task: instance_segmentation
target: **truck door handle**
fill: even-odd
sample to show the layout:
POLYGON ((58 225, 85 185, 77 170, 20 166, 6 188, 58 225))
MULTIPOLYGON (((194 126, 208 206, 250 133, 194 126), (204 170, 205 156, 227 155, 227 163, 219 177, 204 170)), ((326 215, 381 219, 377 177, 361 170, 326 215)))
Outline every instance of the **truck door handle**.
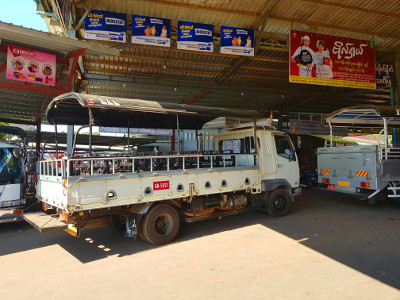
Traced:
POLYGON ((283 164, 277 164, 278 169, 279 168, 283 167, 283 164))

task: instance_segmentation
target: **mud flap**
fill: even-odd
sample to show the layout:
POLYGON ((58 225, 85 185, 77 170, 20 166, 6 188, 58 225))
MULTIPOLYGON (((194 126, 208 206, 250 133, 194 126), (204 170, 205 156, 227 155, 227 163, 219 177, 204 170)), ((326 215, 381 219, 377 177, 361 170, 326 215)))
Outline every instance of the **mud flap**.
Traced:
POLYGON ((130 213, 127 218, 126 222, 125 235, 126 237, 135 239, 137 238, 138 230, 138 225, 140 221, 140 220, 144 215, 144 213, 130 213))

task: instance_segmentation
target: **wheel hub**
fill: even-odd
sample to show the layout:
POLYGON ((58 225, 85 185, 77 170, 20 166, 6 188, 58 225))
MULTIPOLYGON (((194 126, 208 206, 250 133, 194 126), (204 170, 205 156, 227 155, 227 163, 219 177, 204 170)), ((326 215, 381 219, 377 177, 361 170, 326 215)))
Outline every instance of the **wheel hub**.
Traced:
POLYGON ((274 201, 274 205, 276 209, 276 210, 283 211, 286 207, 286 198, 282 196, 277 196, 279 197, 276 197, 274 201))

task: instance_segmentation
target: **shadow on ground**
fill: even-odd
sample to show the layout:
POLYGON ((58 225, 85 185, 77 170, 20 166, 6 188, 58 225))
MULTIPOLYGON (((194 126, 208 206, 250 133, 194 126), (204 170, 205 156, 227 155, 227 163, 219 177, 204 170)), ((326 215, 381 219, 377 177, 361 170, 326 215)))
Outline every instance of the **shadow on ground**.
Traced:
MULTIPOLYGON (((326 256, 395 288, 400 289, 400 222, 400 205, 387 203, 376 206, 371 206, 365 201, 334 193, 319 191, 305 191, 301 197, 295 202, 292 213, 288 216, 281 218, 273 218, 262 212, 252 212, 241 215, 227 217, 220 220, 211 220, 185 225, 176 241, 178 243, 222 232, 253 225, 260 224, 297 241, 302 244, 326 256)), ((110 228, 84 229, 80 238, 74 238, 63 232, 39 233, 24 222, 0 224, 0 256, 11 254, 17 252, 58 244, 81 262, 86 263, 105 258, 112 255, 122 256, 131 255, 161 247, 148 244, 140 239, 132 240, 124 237, 123 233, 110 228)))

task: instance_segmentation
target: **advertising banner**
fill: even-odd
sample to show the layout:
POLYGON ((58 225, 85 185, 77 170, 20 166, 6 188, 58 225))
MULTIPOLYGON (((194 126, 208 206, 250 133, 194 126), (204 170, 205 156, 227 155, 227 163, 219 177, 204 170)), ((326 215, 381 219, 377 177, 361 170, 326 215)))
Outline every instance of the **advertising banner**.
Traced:
POLYGON ((137 44, 170 47, 170 20, 168 19, 155 18, 138 15, 132 15, 132 43, 137 44))
POLYGON ((6 78, 9 79, 46 85, 49 86, 55 86, 56 80, 56 55, 20 47, 9 45, 8 48, 7 59, 6 78))
POLYGON ((91 39, 107 41, 120 42, 126 42, 126 14, 116 13, 97 10, 92 10, 88 15, 85 21, 85 33, 84 37, 87 39, 91 39))
POLYGON ((377 63, 376 66, 376 79, 377 87, 384 87, 389 88, 396 87, 397 83, 396 84, 395 66, 392 64, 383 64, 377 63))
POLYGON ((357 88, 368 89, 376 89, 375 66, 375 47, 374 42, 320 34, 292 30, 290 33, 290 54, 289 81, 295 83, 301 83, 332 86, 357 88))
POLYGON ((178 37, 177 48, 180 49, 209 52, 213 52, 213 26, 211 25, 178 21, 178 37))
POLYGON ((221 26, 221 45, 220 52, 226 54, 230 54, 248 56, 254 56, 254 30, 240 29, 231 27, 221 26))

